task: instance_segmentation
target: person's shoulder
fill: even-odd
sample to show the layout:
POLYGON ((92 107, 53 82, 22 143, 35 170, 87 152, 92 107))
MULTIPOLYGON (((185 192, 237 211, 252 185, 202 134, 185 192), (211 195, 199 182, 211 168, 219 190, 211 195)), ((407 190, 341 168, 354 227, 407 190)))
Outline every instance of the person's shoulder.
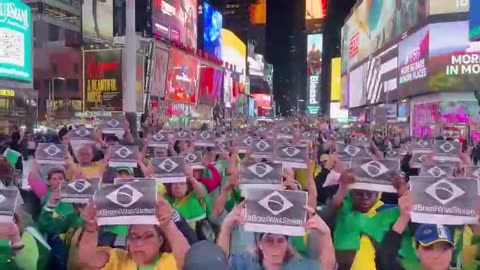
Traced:
POLYGON ((127 268, 128 270, 127 265, 134 265, 130 259, 126 250, 108 247, 97 247, 98 251, 104 252, 109 255, 108 256, 108 260, 104 267, 103 266, 102 270, 119 269, 124 269, 119 267, 125 267, 126 270, 127 268))
POLYGON ((157 270, 170 269, 174 270, 178 269, 174 255, 171 253, 163 253, 158 264, 156 268, 157 270))
POLYGON ((258 258, 252 254, 248 253, 244 253, 242 254, 232 254, 230 257, 230 269, 235 270, 241 270, 245 269, 252 270, 260 270, 260 263, 258 258))

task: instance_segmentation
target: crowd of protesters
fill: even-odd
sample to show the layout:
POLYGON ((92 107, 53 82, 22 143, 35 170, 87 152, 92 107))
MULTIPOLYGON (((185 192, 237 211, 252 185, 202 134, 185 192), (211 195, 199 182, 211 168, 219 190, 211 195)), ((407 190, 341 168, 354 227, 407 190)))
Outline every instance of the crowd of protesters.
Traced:
MULTIPOLYGON (((0 177, 2 188, 20 188, 22 203, 16 210, 13 223, 0 223, 0 269, 43 270, 51 269, 66 270, 95 269, 122 270, 150 269, 273 270, 281 269, 362 270, 419 270, 480 269, 477 259, 480 230, 479 225, 447 226, 440 224, 416 224, 411 222, 410 215, 414 203, 408 185, 409 176, 418 175, 418 170, 409 165, 412 154, 409 150, 402 160, 402 173, 392 177, 397 194, 383 194, 375 191, 351 189, 356 177, 335 151, 335 143, 329 136, 332 128, 324 124, 316 127, 304 126, 298 127, 316 133, 315 138, 309 142, 310 155, 306 159, 307 169, 284 168, 283 175, 284 188, 288 190, 302 190, 309 193, 305 209, 308 214, 303 238, 269 233, 255 233, 244 230, 245 216, 245 205, 239 185, 239 166, 244 160, 253 158, 248 153, 240 154, 234 143, 219 152, 209 147, 203 149, 203 169, 185 168, 186 183, 160 184, 158 188, 157 215, 158 225, 98 226, 94 202, 83 204, 62 202, 59 188, 62 183, 82 179, 101 178, 103 185, 112 184, 114 178, 150 177, 152 173, 151 158, 183 155, 195 149, 195 141, 171 141, 169 147, 149 149, 147 139, 135 143, 127 125, 123 139, 112 135, 102 136, 100 129, 94 146, 83 146, 74 154, 71 147, 68 130, 60 130, 60 142, 68 146, 70 150, 65 166, 41 165, 34 161, 34 165, 28 176, 29 190, 22 190, 14 165, 7 159, 0 160, 0 177), (140 146, 137 167, 108 167, 108 148, 116 144, 140 146), (326 181, 335 183, 325 186, 326 181)), ((400 145, 399 138, 384 140, 371 136, 370 150, 373 159, 382 159, 387 150, 400 145), (379 150, 380 141, 385 148, 379 150)), ((17 129, 12 135, 12 148, 17 147, 21 137, 17 129)), ((459 166, 471 164, 471 157, 463 152, 459 166)), ((289 143, 296 145, 301 143, 302 139, 298 131, 289 143)), ((260 135, 255 127, 249 129, 249 135, 260 135)), ((354 134, 346 142, 356 138, 354 134)))

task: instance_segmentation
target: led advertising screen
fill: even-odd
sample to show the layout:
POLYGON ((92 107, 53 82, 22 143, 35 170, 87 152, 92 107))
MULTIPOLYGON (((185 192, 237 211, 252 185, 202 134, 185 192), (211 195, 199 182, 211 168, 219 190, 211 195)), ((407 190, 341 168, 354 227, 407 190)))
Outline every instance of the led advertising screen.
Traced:
POLYGON ((169 54, 168 50, 159 47, 155 47, 154 56, 152 70, 151 95, 152 97, 163 98, 165 95, 165 91, 168 63, 169 54))
POLYGON ((112 40, 114 32, 113 20, 113 0, 83 0, 82 9, 82 33, 84 38, 102 41, 105 40, 112 40))
POLYGON ((311 33, 314 32, 318 32, 323 26, 323 22, 327 15, 327 0, 305 0, 305 19, 307 32, 311 33))
POLYGON ((153 29, 154 33, 169 39, 179 41, 188 47, 197 48, 197 0, 153 0, 152 19, 153 29))
POLYGON ((399 45, 399 83, 400 95, 404 97, 425 93, 428 91, 427 79, 428 71, 429 36, 429 28, 427 26, 417 31, 417 32, 401 41, 399 45))
POLYGON ((398 97, 398 45, 394 45, 386 50, 371 58, 365 65, 365 81, 364 88, 365 86, 367 104, 372 104, 383 103, 389 100, 396 100, 398 97))
POLYGON ((200 80, 199 95, 198 99, 199 103, 204 104, 211 105, 213 106, 218 99, 219 95, 220 95, 223 84, 223 71, 207 66, 200 69, 200 80))
POLYGON ((451 22, 430 24, 430 48, 429 71, 429 91, 472 91, 480 89, 480 82, 479 78, 480 72, 480 60, 479 56, 480 50, 480 42, 469 42, 469 22, 467 21, 451 22))
POLYGON ((211 55, 214 55, 217 59, 222 59, 222 31, 223 24, 222 22, 223 18, 221 13, 213 8, 208 3, 204 3, 204 8, 203 12, 204 20, 204 41, 203 48, 204 46, 204 51, 211 55))
POLYGON ((171 49, 168 67, 167 84, 165 96, 165 100, 179 102, 194 104, 197 102, 197 93, 199 85, 198 82, 198 78, 199 60, 196 58, 181 51, 175 49, 171 49))
POLYGON ((228 70, 224 71, 223 94, 225 107, 230 108, 231 108, 233 99, 233 88, 234 84, 233 79, 232 72, 228 70))
POLYGON ((255 107, 256 107, 255 104, 255 100, 253 98, 249 97, 248 100, 248 115, 251 117, 255 117, 255 110, 256 112, 255 107))
POLYGON ((232 63, 235 67, 237 73, 242 73, 244 76, 246 73, 246 63, 247 51, 247 47, 243 41, 239 38, 231 31, 226 29, 222 29, 222 43, 221 48, 222 52, 222 56, 227 62, 232 63))
POLYGON ((122 111, 122 49, 114 49, 112 50, 102 50, 84 51, 84 77, 85 85, 85 111, 122 111))
POLYGON ((422 22, 426 16, 426 0, 363 0, 357 7, 347 21, 342 29, 342 74, 370 55, 382 48, 388 43, 400 37, 403 33, 422 22))
POLYGON ((0 1, 0 78, 4 78, 18 80, 28 82, 32 82, 32 17, 30 7, 20 1, 16 0, 8 1, 0 1))
POLYGON ((315 34, 313 35, 308 35, 307 40, 307 107, 319 107, 319 98, 322 68, 323 40, 323 34, 315 34))
POLYGON ((250 5, 250 22, 252 25, 261 24, 266 24, 267 20, 267 15, 266 17, 267 11, 267 0, 255 0, 253 4, 250 5))
POLYGON ((352 108, 362 106, 366 104, 366 96, 364 90, 365 65, 361 65, 354 70, 349 74, 349 108, 352 108))
POLYGON ((341 77, 341 88, 340 103, 340 107, 343 108, 348 108, 349 103, 348 105, 349 99, 348 97, 349 93, 349 78, 348 74, 346 74, 341 77))
MULTIPOLYGON (((469 11, 470 9, 470 0, 444 0, 438 1, 433 0, 429 1, 429 14, 430 16, 435 15, 445 14, 458 13, 464 13, 469 11)), ((472 0, 472 2, 473 2, 477 0, 472 0)))
POLYGON ((341 97, 341 58, 333 58, 331 63, 331 86, 330 101, 340 101, 341 97))
POLYGON ((480 0, 471 0, 470 7, 470 15, 469 28, 469 32, 470 40, 473 41, 480 41, 480 12, 478 12, 480 9, 480 0))

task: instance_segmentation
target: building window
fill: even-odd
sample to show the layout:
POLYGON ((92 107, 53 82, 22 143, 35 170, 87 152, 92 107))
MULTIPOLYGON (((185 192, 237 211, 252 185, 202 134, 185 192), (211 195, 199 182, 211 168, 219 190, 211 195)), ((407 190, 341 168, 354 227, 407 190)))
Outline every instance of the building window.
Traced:
POLYGON ((75 74, 79 74, 80 69, 79 64, 74 64, 74 70, 75 74))
POLYGON ((57 65, 55 64, 53 64, 51 65, 52 71, 54 74, 57 73, 57 65))
POLYGON ((59 39, 59 27, 58 27, 55 25, 49 24, 48 30, 49 28, 48 40, 51 41, 58 41, 59 39))
POLYGON ((79 80, 77 79, 67 79, 66 82, 66 86, 68 91, 77 92, 79 91, 79 80))

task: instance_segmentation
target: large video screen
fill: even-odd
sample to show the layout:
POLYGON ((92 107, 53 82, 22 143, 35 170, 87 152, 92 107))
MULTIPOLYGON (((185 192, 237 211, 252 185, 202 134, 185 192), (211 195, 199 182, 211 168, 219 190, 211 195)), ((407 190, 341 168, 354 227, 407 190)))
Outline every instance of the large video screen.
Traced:
POLYGON ((480 42, 469 42, 469 21, 452 22, 430 24, 430 48, 429 71, 429 85, 430 91, 469 91, 478 90, 480 87, 479 73, 480 75, 480 61, 479 57, 480 47, 480 42))
POLYGON ((221 46, 223 59, 227 60, 227 62, 234 64, 236 68, 236 72, 246 75, 246 63, 247 51, 247 47, 243 41, 239 38, 231 31, 226 29, 222 29, 222 44, 221 46))
POLYGON ((408 96, 416 95, 428 92, 427 78, 428 70, 429 36, 429 28, 426 26, 407 38, 400 42, 399 47, 399 85, 400 93, 403 97, 408 96))
POLYGON ((114 7, 113 4, 113 0, 105 0, 101 1, 97 0, 83 0, 82 9, 82 31, 84 38, 87 38, 95 40, 109 40, 113 39, 113 34, 114 30, 113 23, 113 11, 114 7))
POLYGON ((222 31, 223 24, 222 22, 223 18, 221 13, 213 8, 208 3, 204 3, 204 8, 203 12, 204 18, 204 39, 203 37, 204 42, 203 47, 204 45, 204 51, 214 56, 219 59, 222 59, 222 31))
POLYGON ((348 95, 349 97, 349 78, 348 74, 346 74, 341 77, 341 88, 340 103, 340 107, 343 108, 347 108, 349 104, 348 105, 349 100, 348 95))
POLYGON ((30 7, 20 1, 7 1, 0 3, 1 10, 0 15, 0 78, 14 79, 28 82, 32 82, 32 31, 33 27, 32 22, 32 16, 30 7))
POLYGON ((314 34, 312 35, 308 35, 307 40, 307 84, 307 106, 318 106, 318 98, 320 91, 322 68, 323 42, 323 34, 314 34))
POLYGON ((198 102, 202 104, 214 105, 222 91, 223 75, 223 71, 207 66, 200 69, 200 81, 198 102))
POLYGON ((196 58, 181 51, 174 49, 170 49, 170 57, 168 67, 167 85, 165 97, 165 100, 187 103, 194 104, 197 102, 198 80, 198 76, 199 60, 196 58))
POLYGON ((349 74, 349 97, 348 95, 349 101, 349 108, 352 108, 362 106, 366 104, 366 97, 364 89, 365 65, 361 65, 354 70, 349 74))
POLYGON ((305 2, 306 6, 305 11, 305 18, 306 20, 315 19, 322 19, 326 18, 327 8, 327 0, 306 0, 305 2))
POLYGON ((398 97, 398 45, 394 45, 386 50, 371 58, 365 65, 365 87, 367 104, 372 104, 383 103, 389 100, 396 100, 398 97))
POLYGON ((367 1, 365 0, 357 7, 347 21, 342 29, 342 71, 343 73, 386 45, 399 37, 404 33, 413 27, 421 23, 426 17, 426 0, 401 0, 395 1, 391 0, 373 1, 367 1))
POLYGON ((166 76, 167 72, 169 52, 167 50, 157 47, 154 52, 154 56, 152 70, 151 94, 152 97, 163 98, 165 95, 166 76))
POLYGON ((234 83, 233 79, 232 72, 228 70, 227 69, 224 73, 223 93, 223 95, 225 107, 230 108, 232 107, 233 97, 233 89, 234 83))
POLYGON ((480 9, 480 1, 476 0, 473 0, 471 4, 470 5, 470 21, 469 27, 470 31, 469 32, 470 40, 473 41, 479 41, 480 39, 480 12, 478 12, 480 9))
POLYGON ((197 0, 153 0, 152 19, 154 33, 172 40, 176 40, 181 42, 186 46, 197 48, 197 0))

